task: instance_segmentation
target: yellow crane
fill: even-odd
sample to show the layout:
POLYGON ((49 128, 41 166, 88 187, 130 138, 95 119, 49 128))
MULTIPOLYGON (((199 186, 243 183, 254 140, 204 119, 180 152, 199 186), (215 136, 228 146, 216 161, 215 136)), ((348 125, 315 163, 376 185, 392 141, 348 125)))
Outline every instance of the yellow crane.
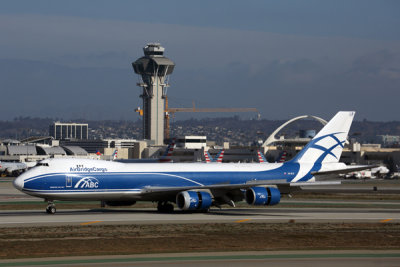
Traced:
POLYGON ((259 111, 255 108, 197 108, 195 107, 195 103, 193 101, 193 106, 190 108, 170 108, 168 105, 168 99, 166 96, 165 101, 165 138, 168 139, 170 138, 170 117, 175 115, 174 114, 177 112, 209 112, 213 113, 226 112, 257 112, 259 111))
MULTIPOLYGON (((190 108, 170 108, 168 105, 168 99, 166 95, 165 97, 165 138, 168 139, 170 138, 170 118, 172 115, 173 117, 176 112, 209 112, 213 113, 226 112, 257 112, 259 111, 255 108, 197 108, 195 107, 195 103, 193 101, 193 106, 190 108)), ((140 116, 143 116, 143 111, 144 110, 139 107, 134 112, 138 112, 140 116)))

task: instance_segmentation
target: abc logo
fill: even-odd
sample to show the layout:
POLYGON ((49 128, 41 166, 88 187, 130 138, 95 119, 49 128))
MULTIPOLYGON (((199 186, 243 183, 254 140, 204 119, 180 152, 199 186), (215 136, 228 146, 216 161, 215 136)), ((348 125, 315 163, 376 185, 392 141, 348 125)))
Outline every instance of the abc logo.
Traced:
POLYGON ((93 189, 98 188, 99 184, 99 182, 96 178, 92 177, 85 177, 81 179, 76 183, 76 184, 74 188, 84 188, 93 189))

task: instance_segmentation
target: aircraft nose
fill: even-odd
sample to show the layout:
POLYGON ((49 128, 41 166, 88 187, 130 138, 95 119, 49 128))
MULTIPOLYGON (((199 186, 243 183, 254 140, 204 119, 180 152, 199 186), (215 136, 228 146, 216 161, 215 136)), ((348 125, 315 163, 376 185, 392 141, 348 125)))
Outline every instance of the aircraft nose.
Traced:
POLYGON ((24 186, 24 179, 21 177, 17 177, 13 182, 14 187, 19 190, 22 190, 24 186))

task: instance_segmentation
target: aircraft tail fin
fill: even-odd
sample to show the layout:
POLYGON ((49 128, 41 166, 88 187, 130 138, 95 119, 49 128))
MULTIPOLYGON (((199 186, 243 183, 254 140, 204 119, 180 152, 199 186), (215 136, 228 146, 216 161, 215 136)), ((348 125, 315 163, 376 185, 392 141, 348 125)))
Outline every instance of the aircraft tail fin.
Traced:
POLYGON ((118 157, 118 151, 119 150, 115 149, 112 155, 112 160, 116 160, 118 157))
POLYGON ((160 161, 165 162, 173 161, 172 160, 172 154, 174 149, 176 145, 176 140, 177 139, 173 138, 170 143, 167 147, 164 153, 160 158, 160 161))
POLYGON ((259 163, 263 163, 267 162, 267 161, 263 153, 262 154, 260 150, 257 151, 257 152, 259 163))
POLYGON ((224 154, 224 149, 222 149, 216 156, 214 159, 214 161, 218 163, 222 163, 223 158, 224 154))
POLYGON ((353 120, 355 113, 354 111, 339 111, 320 131, 292 160, 293 162, 304 163, 334 163, 339 161, 345 143, 348 135, 349 130, 353 120))
POLYGON ((223 158, 224 154, 224 149, 223 149, 221 150, 220 150, 218 154, 213 158, 208 151, 204 150, 204 152, 205 162, 208 163, 214 162, 218 163, 222 163, 223 158))
POLYGON ((205 160, 206 163, 210 163, 211 161, 211 157, 208 151, 204 150, 204 154, 205 160))
POLYGON ((287 153, 286 151, 283 151, 279 158, 278 163, 282 163, 286 161, 286 157, 287 153))

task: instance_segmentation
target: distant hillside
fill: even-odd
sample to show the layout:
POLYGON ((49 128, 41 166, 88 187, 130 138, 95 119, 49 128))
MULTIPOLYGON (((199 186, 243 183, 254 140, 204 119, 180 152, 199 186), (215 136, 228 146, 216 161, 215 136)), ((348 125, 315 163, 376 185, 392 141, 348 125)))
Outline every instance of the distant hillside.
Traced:
MULTIPOLYGON (((212 118, 199 120, 195 119, 171 122, 171 136, 192 135, 207 135, 209 140, 213 140, 219 142, 227 141, 233 144, 247 145, 259 139, 263 140, 278 127, 286 121, 279 120, 242 120, 238 117, 230 117, 226 118, 212 118)), ((42 118, 18 117, 11 121, 0 121, 0 139, 10 138, 19 140, 31 136, 47 136, 50 123, 61 119, 42 118)), ((102 138, 131 138, 140 139, 142 130, 142 121, 127 121, 123 120, 117 121, 93 121, 77 120, 73 122, 81 122, 88 123, 90 131, 89 135, 91 139, 102 138)), ((400 121, 386 122, 375 122, 363 120, 365 121, 354 121, 349 135, 362 143, 372 143, 377 142, 376 135, 400 135, 400 121)), ((284 134, 288 136, 295 136, 301 130, 314 129, 318 131, 322 126, 320 123, 310 120, 301 120, 282 130, 280 134, 284 134)))

